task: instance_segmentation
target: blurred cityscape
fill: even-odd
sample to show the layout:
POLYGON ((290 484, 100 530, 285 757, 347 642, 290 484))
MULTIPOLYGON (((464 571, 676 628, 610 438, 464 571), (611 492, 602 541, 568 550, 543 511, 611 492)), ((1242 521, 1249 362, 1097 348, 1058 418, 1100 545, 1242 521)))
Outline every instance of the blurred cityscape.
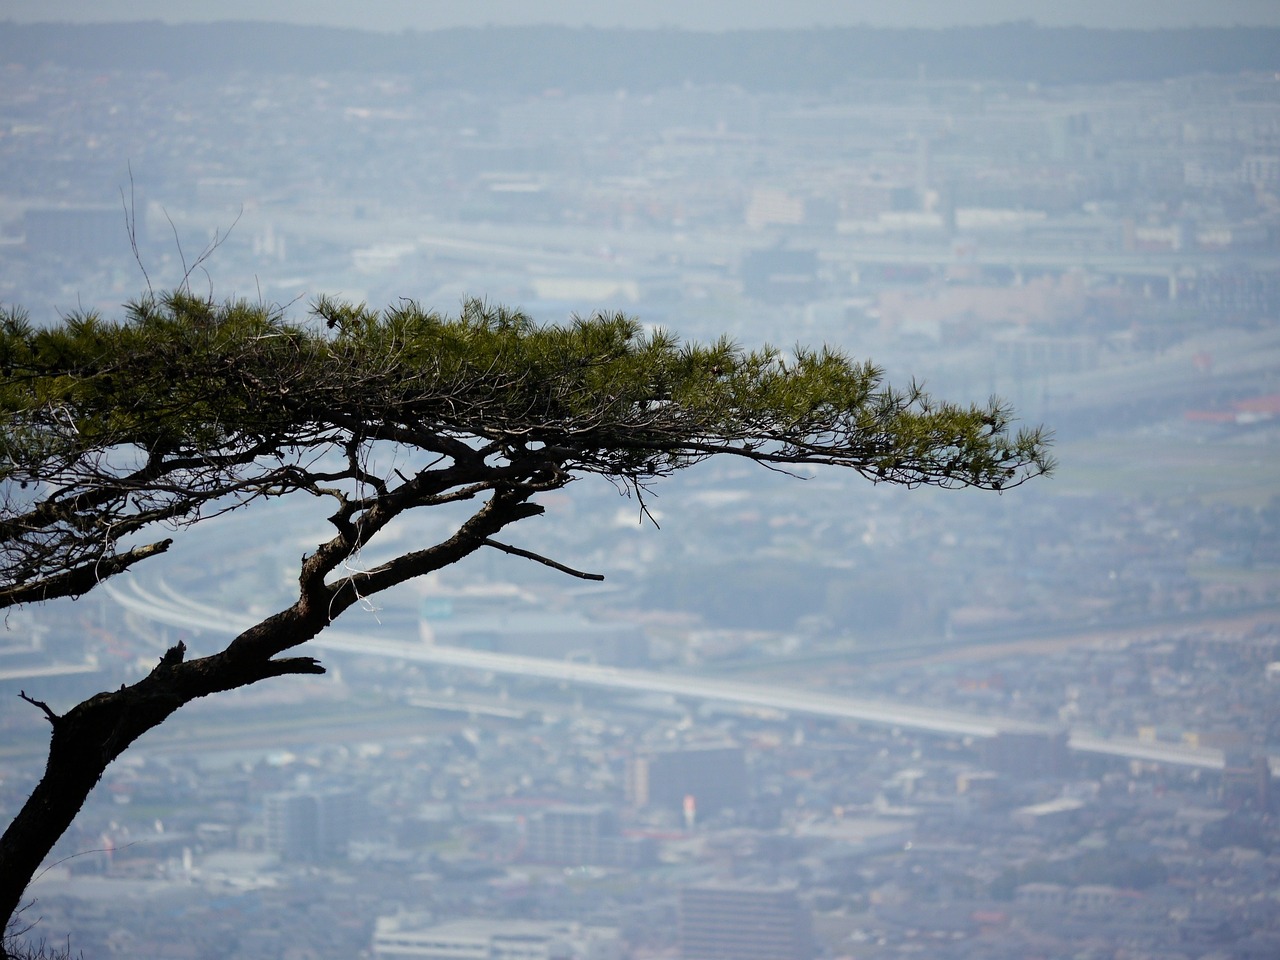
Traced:
MULTIPOLYGON (((603 482, 576 484, 516 536, 537 552, 607 576, 597 587, 500 554, 478 557, 340 619, 321 680, 287 678, 190 706, 114 764, 30 892, 31 935, 99 957, 804 960, 815 958, 1273 958, 1280 955, 1280 468, 1280 74, 1245 73, 1091 85, 864 79, 818 94, 685 84, 650 92, 446 90, 405 73, 224 74, 0 65, 0 298, 43 323, 175 287, 281 305, 298 318, 322 294, 383 307, 406 297, 447 313, 471 296, 522 308, 541 322, 617 310, 693 339, 834 344, 952 401, 1000 396, 1057 435, 1058 475, 1000 495, 892 489, 825 473, 789 478, 743 464, 707 463, 655 488, 647 510, 603 482)), ((19 689, 61 708, 145 673, 172 642, 212 653, 240 618, 261 618, 289 602, 298 557, 324 535, 324 512, 293 505, 221 518, 180 537, 171 554, 76 601, 11 611, 0 647, 0 813, 16 812, 42 768, 48 726, 19 689)), ((401 542, 438 540, 450 527, 447 512, 406 522, 401 542)))

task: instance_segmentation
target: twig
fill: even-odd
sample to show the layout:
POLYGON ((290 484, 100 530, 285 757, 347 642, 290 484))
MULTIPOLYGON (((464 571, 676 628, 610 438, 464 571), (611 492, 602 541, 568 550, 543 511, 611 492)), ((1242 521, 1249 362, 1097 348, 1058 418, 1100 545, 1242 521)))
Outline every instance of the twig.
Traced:
POLYGON ((186 292, 190 294, 189 279, 191 270, 187 267, 185 255, 183 250, 179 233, 175 224, 166 208, 164 213, 174 235, 175 245, 177 249, 183 269, 183 280, 180 288, 185 287, 186 292))
POLYGON ((112 853, 118 850, 125 850, 141 842, 139 839, 124 844, 118 847, 114 846, 89 849, 78 851, 47 864, 40 872, 33 877, 32 884, 54 868, 68 861, 96 853, 112 853))
POLYGON ((242 204, 235 218, 224 233, 216 229, 213 239, 206 246, 189 268, 186 268, 184 258, 184 274, 182 285, 190 294, 190 276, 198 269, 205 273, 210 286, 209 299, 212 300, 213 292, 212 279, 204 265, 228 238, 243 216, 244 208, 242 204))
POLYGON ((20 690, 20 698, 31 704, 40 708, 44 713, 52 725, 56 725, 61 719, 58 715, 54 713, 48 705, 43 701, 35 699, 27 695, 24 690, 20 690))
POLYGON ((123 188, 121 190, 122 203, 125 207, 125 216, 126 230, 134 257, 144 277, 149 295, 153 295, 153 288, 147 271, 140 255, 137 234, 137 219, 135 202, 134 179, 130 163, 128 167, 130 186, 128 202, 125 204, 123 188))
POLYGON ((595 581, 602 581, 606 578, 603 575, 576 570, 544 556, 488 538, 482 541, 485 546, 492 547, 508 554, 532 560, 578 578, 595 581))

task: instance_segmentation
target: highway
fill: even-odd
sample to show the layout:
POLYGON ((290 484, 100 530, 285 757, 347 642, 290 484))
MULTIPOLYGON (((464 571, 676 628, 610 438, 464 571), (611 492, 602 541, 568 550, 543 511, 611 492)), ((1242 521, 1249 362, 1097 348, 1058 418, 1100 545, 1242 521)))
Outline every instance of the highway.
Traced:
MULTIPOLYGON (((632 276, 671 272, 673 252, 686 272, 737 266, 743 256, 772 246, 768 237, 732 226, 677 230, 660 227, 603 228, 593 225, 437 220, 409 211, 389 209, 362 220, 353 216, 349 205, 301 212, 274 207, 257 215, 281 234, 327 240, 343 248, 406 244, 472 269, 507 269, 526 275, 532 266, 580 271, 579 276, 632 276)), ((1087 270, 1103 275, 1167 279, 1173 275, 1236 269, 1270 270, 1275 260, 1270 251, 1133 251, 1079 248, 1072 244, 1047 245, 1028 241, 1036 235, 1035 227, 978 233, 978 241, 959 252, 951 237, 940 228, 923 234, 849 232, 807 235, 802 244, 816 249, 821 260, 844 269, 874 265, 913 265, 934 270, 959 265, 1056 271, 1087 270)), ((177 230, 195 235, 208 226, 208 210, 167 210, 177 230)), ((1092 244, 1103 227, 1094 224, 1089 233, 1092 244)))
MULTIPOLYGON (((721 679, 597 665, 413 642, 373 639, 354 632, 330 629, 308 643, 316 648, 627 692, 665 694, 680 698, 863 723, 953 737, 992 738, 1003 732, 1047 733, 1056 728, 1045 725, 891 702, 721 679)), ((126 610, 156 622, 190 630, 232 636, 251 625, 256 619, 187 598, 160 581, 151 589, 133 579, 126 587, 109 582, 103 588, 126 610)), ((1068 748, 1084 754, 1210 770, 1223 770, 1225 758, 1221 750, 1129 738, 1107 738, 1077 730, 1069 731, 1068 748)), ((1271 757, 1272 769, 1280 768, 1280 758, 1271 757)))

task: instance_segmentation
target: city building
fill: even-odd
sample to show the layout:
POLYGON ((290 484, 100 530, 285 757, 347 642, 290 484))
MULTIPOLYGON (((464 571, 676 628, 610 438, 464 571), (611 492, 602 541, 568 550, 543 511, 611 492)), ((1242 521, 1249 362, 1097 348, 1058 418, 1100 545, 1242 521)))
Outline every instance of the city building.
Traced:
POLYGON ((616 815, 608 806, 601 804, 585 806, 563 805, 540 811, 527 822, 524 859, 534 862, 571 866, 584 865, 615 867, 633 867, 653 862, 654 858, 653 841, 647 838, 623 836, 619 831, 616 815))
POLYGON ((434 924, 415 914, 377 917, 372 944, 374 960, 620 960, 622 951, 617 929, 556 921, 489 919, 470 919, 434 924))
POLYGON ((1048 779, 1065 777, 1071 768, 1067 733, 1063 731, 1047 734, 1003 731, 983 743, 983 758, 986 765, 997 772, 1023 779, 1048 779))
POLYGON ((681 890, 679 900, 679 947, 682 960, 808 960, 813 954, 810 915, 800 904, 793 888, 715 885, 686 887, 681 890))
POLYGON ((315 862, 345 857, 358 803, 358 796, 354 791, 331 790, 320 792, 291 791, 268 795, 264 801, 267 850, 279 855, 282 860, 315 862))
POLYGON ((710 815, 722 809, 740 806, 747 798, 747 777, 744 750, 734 744, 682 748, 633 757, 628 769, 628 797, 636 807, 655 806, 687 813, 691 805, 699 817, 710 815))
POLYGON ((1231 751, 1227 755, 1222 777, 1222 793, 1224 805, 1233 810, 1251 810, 1263 814, 1271 812, 1273 803, 1271 767, 1267 755, 1255 755, 1231 751))

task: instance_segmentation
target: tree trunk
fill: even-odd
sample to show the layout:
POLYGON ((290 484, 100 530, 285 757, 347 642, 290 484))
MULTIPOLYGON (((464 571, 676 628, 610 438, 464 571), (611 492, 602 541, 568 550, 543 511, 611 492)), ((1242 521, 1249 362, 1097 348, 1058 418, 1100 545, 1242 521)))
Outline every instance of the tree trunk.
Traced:
POLYGON ((8 921, 19 907, 24 890, 55 843, 68 828, 111 761, 146 730, 160 723, 182 704, 176 701, 146 703, 147 697, 136 692, 154 676, 154 671, 144 682, 114 693, 102 693, 84 702, 61 717, 50 717, 53 728, 48 759, 44 775, 0 840, 0 915, 8 921))
POLYGON ((335 618, 361 598, 446 566, 492 542, 489 538, 510 523, 543 513, 542 506, 526 502, 540 487, 526 486, 499 490, 452 536, 432 547, 407 553, 358 575, 348 575, 330 586, 325 577, 361 546, 361 534, 368 538, 427 493, 408 483, 403 494, 389 495, 364 512, 361 526, 353 523, 342 509, 331 519, 341 532, 302 561, 299 599, 291 606, 245 630, 217 654, 184 662, 185 645, 181 643, 167 651, 152 672, 135 684, 95 695, 59 717, 44 703, 22 694, 23 698, 43 710, 53 727, 47 770, 33 793, 0 839, 0 915, 7 930, 36 871, 73 820, 110 763, 142 735, 194 699, 288 674, 323 674, 325 669, 312 657, 278 657, 319 634, 335 618))
POLYGON ((27 801, 0 838, 0 915, 7 930, 22 902, 23 893, 48 854, 72 822, 110 763, 147 731, 160 724, 183 705, 208 694, 241 687, 272 676, 325 672, 317 661, 307 657, 271 659, 273 652, 302 643, 320 631, 326 623, 307 616, 301 603, 247 630, 238 640, 245 640, 233 657, 228 651, 183 663, 184 644, 172 647, 148 675, 133 685, 95 695, 59 717, 43 702, 22 696, 44 711, 53 728, 46 770, 27 801))

